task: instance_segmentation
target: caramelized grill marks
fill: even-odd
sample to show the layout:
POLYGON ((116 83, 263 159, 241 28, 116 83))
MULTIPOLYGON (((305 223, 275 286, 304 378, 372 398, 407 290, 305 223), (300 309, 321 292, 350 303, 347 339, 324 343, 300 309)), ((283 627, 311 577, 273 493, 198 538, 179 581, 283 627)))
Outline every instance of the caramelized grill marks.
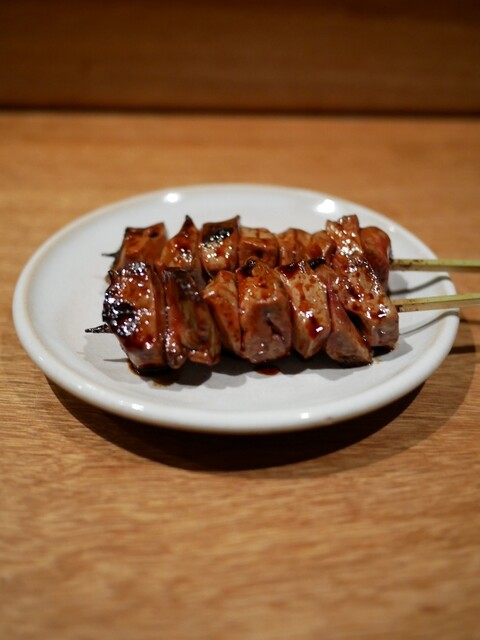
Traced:
POLYGON ((227 221, 218 223, 207 223, 203 225, 201 233, 201 240, 199 246, 200 255, 203 268, 208 275, 212 276, 221 270, 234 271, 237 266, 237 260, 239 236, 239 220, 238 216, 227 221))
MULTIPOLYGON (((271 267, 286 265, 303 260, 323 259, 327 264, 331 264, 337 249, 335 233, 329 225, 340 225, 336 223, 327 223, 330 233, 325 230, 310 233, 292 227, 281 233, 275 234, 266 229, 241 226, 239 216, 221 222, 205 223, 199 233, 190 216, 186 216, 181 230, 167 242, 165 226, 161 223, 144 228, 126 228, 121 248, 114 254, 104 254, 116 257, 111 269, 118 270, 130 262, 145 262, 158 268, 163 267, 205 272, 208 279, 222 270, 233 271, 252 257, 259 259, 271 267)), ((366 227, 358 230, 355 241, 386 291, 388 285, 388 276, 391 258, 391 245, 388 235, 376 227, 366 227)), ((358 221, 356 216, 346 216, 344 220, 352 219, 358 221)))
POLYGON ((117 271, 110 271, 110 284, 105 293, 103 311, 103 320, 109 328, 117 337, 122 347, 135 369, 140 372, 152 371, 167 366, 164 347, 165 341, 165 305, 162 286, 154 269, 144 263, 133 263, 117 271))

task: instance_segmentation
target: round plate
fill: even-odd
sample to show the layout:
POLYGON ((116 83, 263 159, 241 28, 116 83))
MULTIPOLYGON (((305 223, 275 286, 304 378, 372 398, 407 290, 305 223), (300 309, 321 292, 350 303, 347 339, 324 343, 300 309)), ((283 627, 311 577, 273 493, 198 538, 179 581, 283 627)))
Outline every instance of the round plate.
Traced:
MULTIPOLYGON (((273 432, 300 429, 342 421, 371 411, 392 402, 415 388, 432 374, 449 352, 458 328, 458 314, 427 311, 402 314, 398 347, 368 366, 352 369, 341 368, 322 355, 307 363, 294 355, 279 362, 276 375, 268 375, 245 362, 226 355, 216 367, 188 364, 173 376, 160 380, 148 380, 132 372, 115 336, 104 334, 86 334, 84 329, 100 324, 106 273, 112 260, 101 253, 117 251, 126 226, 142 227, 164 220, 169 236, 177 232, 188 213, 199 227, 203 222, 224 220, 239 214, 245 226, 265 226, 276 233, 294 225, 309 231, 323 229, 326 219, 336 219, 345 214, 356 213, 362 226, 377 225, 390 235, 395 256, 406 258, 431 258, 435 256, 420 240, 391 220, 364 207, 326 194, 296 189, 248 185, 226 184, 183 187, 146 194, 107 206, 77 220, 57 233, 38 250, 23 270, 15 291, 13 311, 17 333, 26 351, 47 377, 66 390, 85 401, 115 414, 143 422, 191 430, 233 433, 273 432)), ((394 296, 407 297, 409 291, 415 296, 454 294, 455 290, 448 275, 417 273, 391 273, 390 284, 394 296)))

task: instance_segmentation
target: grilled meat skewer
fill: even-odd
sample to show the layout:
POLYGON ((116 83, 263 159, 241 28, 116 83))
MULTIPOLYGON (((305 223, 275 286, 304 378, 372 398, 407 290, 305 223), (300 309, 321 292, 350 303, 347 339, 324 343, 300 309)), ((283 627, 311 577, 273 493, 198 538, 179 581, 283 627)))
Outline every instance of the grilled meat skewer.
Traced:
MULTIPOLYGON (((295 228, 290 228, 276 235, 265 228, 241 226, 239 216, 220 222, 203 224, 199 231, 190 216, 186 216, 183 225, 176 235, 167 240, 163 223, 142 229, 127 228, 120 249, 114 254, 115 260, 111 268, 117 270, 129 262, 139 262, 154 263, 157 268, 161 266, 202 272, 207 280, 223 269, 232 271, 246 263, 249 258, 253 257, 272 267, 310 259, 323 259, 329 265, 336 250, 335 239, 324 230, 311 233, 295 228), (148 238, 158 235, 162 226, 162 241, 150 244, 148 238)), ((386 260, 388 280, 388 263, 389 237, 374 226, 362 229, 362 243, 364 230, 371 263, 384 270, 386 260)))
POLYGON ((222 347, 255 364, 277 360, 294 350, 307 360, 324 349, 330 358, 346 366, 369 364, 372 359, 372 351, 342 305, 337 291, 338 277, 332 269, 325 265, 310 266, 306 261, 275 269, 253 258, 235 272, 221 271, 211 280, 203 291, 190 271, 164 268, 159 272, 142 263, 134 263, 110 274, 111 282, 105 294, 103 319, 110 331, 116 335, 135 369, 141 373, 150 373, 157 369, 178 369, 188 360, 213 366, 219 360, 222 347), (304 295, 308 303, 303 304, 304 295))
POLYGON ((326 227, 327 233, 336 241, 337 249, 332 259, 331 265, 336 274, 341 278, 341 285, 337 289, 340 300, 345 310, 356 317, 361 325, 366 341, 371 348, 382 347, 391 349, 396 345, 399 336, 398 321, 398 312, 383 288, 378 277, 366 257, 361 243, 359 222, 357 216, 345 216, 337 222, 328 221, 326 227))
POLYGON ((384 279, 390 248, 389 237, 380 230, 372 227, 360 229, 357 216, 346 216, 337 222, 327 222, 326 229, 312 234, 293 228, 276 235, 267 230, 240 226, 238 216, 225 222, 204 224, 200 232, 188 215, 179 232, 168 241, 162 224, 142 229, 126 229, 121 249, 116 254, 114 268, 109 273, 111 283, 105 295, 103 318, 109 329, 116 334, 136 370, 143 372, 158 368, 180 368, 187 360, 212 365, 218 362, 222 347, 253 363, 267 362, 278 359, 294 350, 307 360, 323 350, 333 359, 345 365, 360 365, 370 363, 375 347, 394 348, 398 335, 398 315, 365 253, 362 242, 384 279))

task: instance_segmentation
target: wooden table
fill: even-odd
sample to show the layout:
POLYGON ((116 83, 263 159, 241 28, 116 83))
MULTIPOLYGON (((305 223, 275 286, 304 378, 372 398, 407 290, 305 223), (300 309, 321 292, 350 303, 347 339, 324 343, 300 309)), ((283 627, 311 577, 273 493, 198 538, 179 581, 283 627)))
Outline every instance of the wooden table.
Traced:
MULTIPOLYGON (((20 270, 34 250, 58 228, 100 205, 141 192, 177 185, 224 181, 277 184, 321 190, 353 199, 398 220, 444 257, 480 257, 480 121, 473 119, 416 119, 75 114, 0 113, 0 206, 2 226, 1 331, 1 480, 0 634, 3 638, 122 639, 167 638, 250 639, 429 638, 458 640, 480 638, 480 309, 465 310, 453 350, 436 373, 417 390, 391 406, 349 423, 299 433, 240 438, 171 431, 118 419, 78 401, 47 380, 21 349, 11 322, 11 298, 20 270)), ((460 292, 480 290, 479 276, 454 277, 460 292)))

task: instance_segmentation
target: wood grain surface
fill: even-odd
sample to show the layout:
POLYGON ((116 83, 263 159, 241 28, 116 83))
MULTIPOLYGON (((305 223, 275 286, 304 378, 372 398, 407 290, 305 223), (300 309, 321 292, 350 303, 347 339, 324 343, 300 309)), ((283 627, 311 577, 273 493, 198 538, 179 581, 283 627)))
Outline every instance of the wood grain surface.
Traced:
MULTIPOLYGON (((347 423, 294 434, 247 437, 202 435, 145 426, 114 417, 78 401, 45 378, 20 347, 11 321, 11 298, 21 269, 34 250, 60 227, 100 205, 141 192, 172 186, 228 181, 275 184, 321 190, 358 201, 399 221, 444 257, 479 258, 480 218, 480 123, 473 119, 435 119, 99 115, 0 113, 1 316, 0 383, 1 438, 0 573, 0 636, 7 639, 122 640, 156 638, 225 640, 409 639, 470 640, 480 637, 480 310, 465 309, 453 349, 436 373, 419 388, 391 406, 347 423)), ((454 276, 459 292, 480 290, 479 275, 454 276)))
POLYGON ((15 107, 45 107, 272 111, 474 113, 480 113, 480 5, 477 0, 389 0, 337 0, 333 3, 310 0, 228 0, 178 0, 174 2, 147 0, 120 0, 101 2, 94 0, 18 0, 0 3, 0 105, 15 107))

